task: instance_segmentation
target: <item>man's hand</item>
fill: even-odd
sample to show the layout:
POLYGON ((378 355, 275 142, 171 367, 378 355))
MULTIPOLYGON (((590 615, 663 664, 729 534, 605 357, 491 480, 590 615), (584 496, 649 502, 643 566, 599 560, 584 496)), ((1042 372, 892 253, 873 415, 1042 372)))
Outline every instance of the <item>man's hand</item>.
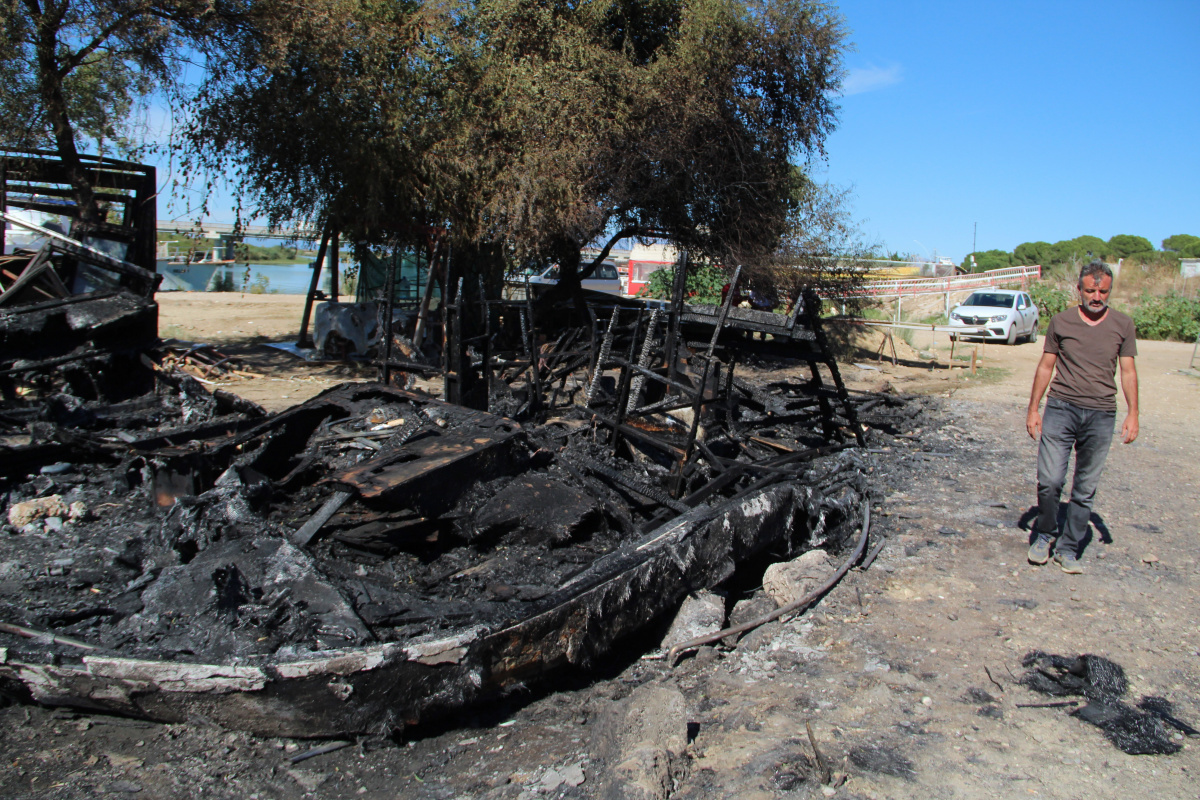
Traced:
POLYGON ((1039 440, 1042 429, 1042 417, 1037 409, 1032 409, 1027 413, 1026 428, 1028 433, 1035 441, 1039 440))
POLYGON ((1123 443, 1127 444, 1131 443, 1137 438, 1139 431, 1139 422, 1136 414, 1131 414, 1126 417, 1121 428, 1123 443))
POLYGON ((1057 359, 1057 355, 1053 353, 1043 352, 1035 372, 1027 414, 1026 427, 1028 433, 1035 441, 1039 440, 1042 431, 1043 419, 1039 411, 1041 400, 1049 385, 1054 372, 1057 359))

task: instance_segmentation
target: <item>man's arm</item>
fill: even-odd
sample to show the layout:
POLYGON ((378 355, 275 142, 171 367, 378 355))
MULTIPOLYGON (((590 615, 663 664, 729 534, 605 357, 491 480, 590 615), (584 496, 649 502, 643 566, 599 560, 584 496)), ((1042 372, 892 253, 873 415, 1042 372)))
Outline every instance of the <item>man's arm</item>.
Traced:
POLYGON ((1122 388, 1128 409, 1127 414, 1122 426, 1122 439, 1124 443, 1131 443, 1136 439, 1139 432, 1138 382, 1134 356, 1121 356, 1119 360, 1122 388))
POLYGON ((1039 411, 1039 406, 1052 378, 1057 359, 1057 354, 1044 352, 1041 357, 1035 373, 1027 415, 1026 427, 1029 434, 1035 440, 1039 439, 1042 429, 1042 416, 1039 411))

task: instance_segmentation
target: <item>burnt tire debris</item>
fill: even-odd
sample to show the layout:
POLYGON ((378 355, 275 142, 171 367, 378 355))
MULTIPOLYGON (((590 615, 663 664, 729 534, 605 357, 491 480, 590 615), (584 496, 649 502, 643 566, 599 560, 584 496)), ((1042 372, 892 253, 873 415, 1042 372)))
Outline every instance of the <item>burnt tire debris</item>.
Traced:
POLYGON ((130 400, 80 399, 53 371, 0 411, 0 475, 8 516, 0 593, 0 687, 11 696, 166 721, 196 717, 262 735, 324 737, 393 733, 567 666, 588 668, 670 613, 691 592, 720 585, 752 558, 787 559, 817 546, 837 554, 851 549, 873 498, 865 421, 876 436, 902 432, 917 411, 899 397, 846 391, 813 318, 687 307, 685 314, 656 314, 622 305, 591 305, 585 327, 534 328, 532 303, 465 302, 449 303, 448 402, 383 384, 345 384, 273 416, 150 359, 151 390, 130 400), (809 363, 809 381, 747 381, 735 375, 736 360, 755 357, 745 331, 769 331, 776 339, 757 343, 809 363), (472 334, 468 318, 488 335, 472 334))

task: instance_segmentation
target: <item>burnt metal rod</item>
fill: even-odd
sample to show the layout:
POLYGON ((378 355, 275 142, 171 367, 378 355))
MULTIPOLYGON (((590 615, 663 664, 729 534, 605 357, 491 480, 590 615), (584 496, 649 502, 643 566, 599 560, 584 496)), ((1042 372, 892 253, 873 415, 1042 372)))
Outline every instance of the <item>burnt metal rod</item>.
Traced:
POLYGON ((883 537, 872 549, 858 569, 861 571, 868 569, 887 543, 887 538, 883 537))
POLYGON ((311 749, 293 756, 288 760, 293 764, 299 763, 313 757, 331 753, 352 745, 351 741, 335 741, 311 749))
POLYGON ((103 650, 103 648, 69 637, 62 636, 51 632, 33 629, 9 623, 0 623, 0 632, 8 633, 30 639, 43 639, 55 644, 60 644, 91 651, 103 650))
POLYGON ((676 658, 681 652, 703 646, 730 636, 738 635, 791 613, 802 610, 816 601, 832 588, 846 573, 862 554, 869 534, 870 522, 870 506, 868 501, 864 501, 862 505, 863 520, 861 533, 855 548, 850 556, 822 586, 805 596, 784 605, 768 613, 738 625, 710 634, 698 637, 676 645, 669 650, 667 660, 668 664, 674 664, 676 658))

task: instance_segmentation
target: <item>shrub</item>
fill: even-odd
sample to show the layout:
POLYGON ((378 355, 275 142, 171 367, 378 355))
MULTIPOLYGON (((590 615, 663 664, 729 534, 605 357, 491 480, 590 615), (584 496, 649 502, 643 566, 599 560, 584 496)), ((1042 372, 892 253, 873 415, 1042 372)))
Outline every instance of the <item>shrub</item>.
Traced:
POLYGON ((1164 340, 1195 341, 1200 332, 1200 300, 1173 291, 1164 296, 1156 297, 1144 293, 1132 314, 1137 330, 1138 337, 1144 339, 1164 340))
MULTIPOLYGON (((696 304, 719 304, 721 300, 722 287, 729 281, 729 276, 721 268, 707 264, 701 264, 689 268, 687 281, 685 302, 696 304)), ((651 298, 670 299, 673 288, 675 269, 671 267, 658 270, 651 275, 642 294, 651 298)))
POLYGON ((1039 327, 1041 331, 1045 331, 1053 315, 1065 310, 1073 305, 1073 297, 1069 292, 1044 281, 1033 283, 1030 289, 1029 294, 1039 311, 1039 327))

